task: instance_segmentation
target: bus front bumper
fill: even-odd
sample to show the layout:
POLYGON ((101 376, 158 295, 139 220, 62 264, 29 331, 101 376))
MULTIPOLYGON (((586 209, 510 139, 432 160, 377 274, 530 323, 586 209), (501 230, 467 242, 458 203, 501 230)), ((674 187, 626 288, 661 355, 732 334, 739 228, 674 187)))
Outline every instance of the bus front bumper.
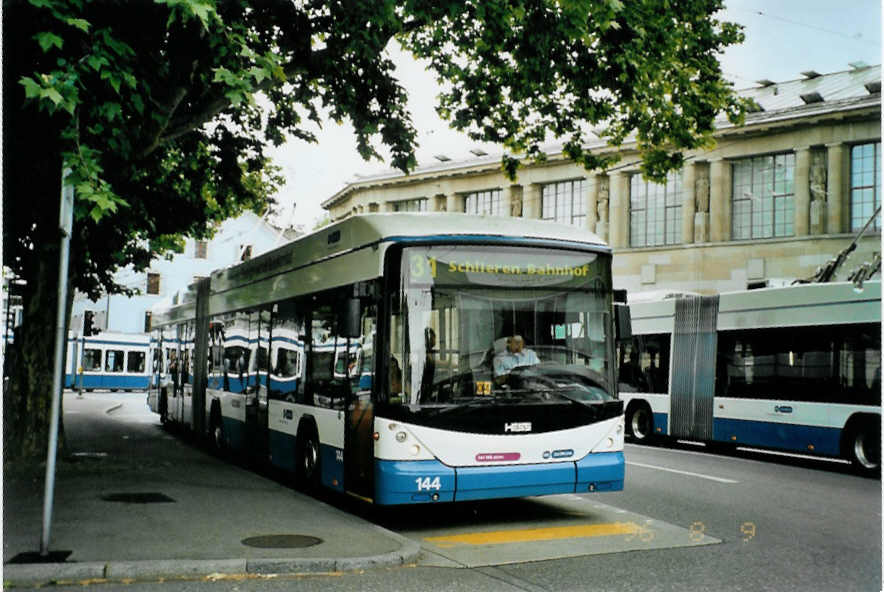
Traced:
POLYGON ((463 501, 502 498, 622 490, 625 476, 625 464, 622 451, 591 454, 577 461, 521 465, 503 465, 472 467, 450 467, 436 460, 418 461, 375 461, 375 503, 383 505, 463 501))

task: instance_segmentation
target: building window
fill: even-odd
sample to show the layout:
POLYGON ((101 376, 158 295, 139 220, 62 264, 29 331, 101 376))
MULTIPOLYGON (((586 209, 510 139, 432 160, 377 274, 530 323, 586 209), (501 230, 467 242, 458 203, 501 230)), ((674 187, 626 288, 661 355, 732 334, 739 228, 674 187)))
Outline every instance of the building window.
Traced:
POLYGON ((427 212, 429 200, 425 198, 416 199, 393 202, 393 210, 396 212, 427 212))
POLYGON ((586 217, 586 195, 584 178, 575 180, 543 185, 541 195, 542 204, 541 213, 541 218, 545 220, 551 220, 577 226, 584 226, 586 217))
POLYGON ((501 189, 492 189, 494 190, 484 191, 466 194, 464 200, 464 212, 470 214, 500 216, 502 215, 501 202, 501 189))
POLYGON ((252 257, 252 245, 240 245, 240 261, 249 261, 252 257))
POLYGON ((195 244, 195 258, 203 259, 207 259, 207 251, 208 241, 197 240, 195 244))
POLYGON ((160 295, 160 274, 148 272, 147 277, 147 293, 151 294, 160 295))
POLYGON ((664 185, 644 180, 640 174, 632 175, 630 181, 630 246, 637 247, 678 244, 682 242, 682 191, 683 183, 681 171, 675 171, 668 175, 664 185))
POLYGON ((795 211, 794 200, 794 171, 795 157, 793 153, 786 153, 748 158, 735 161, 733 167, 732 236, 735 240, 746 239, 793 236, 795 211))
MULTIPOLYGON (((851 148, 850 160, 851 179, 850 183, 851 231, 861 230, 872 216, 880 203, 881 180, 880 175, 881 142, 856 145, 851 148)), ((870 228, 881 230, 881 217, 877 216, 870 228)))

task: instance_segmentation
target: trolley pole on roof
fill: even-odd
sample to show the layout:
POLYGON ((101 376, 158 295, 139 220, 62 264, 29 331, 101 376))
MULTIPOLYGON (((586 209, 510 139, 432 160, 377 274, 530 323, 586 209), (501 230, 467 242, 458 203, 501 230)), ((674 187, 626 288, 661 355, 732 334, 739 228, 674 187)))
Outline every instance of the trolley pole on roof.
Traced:
POLYGON ((43 519, 40 549, 40 557, 49 556, 49 540, 53 506, 55 471, 57 452, 64 356, 64 350, 66 335, 66 312, 70 238, 73 220, 74 190, 66 181, 71 169, 64 169, 62 176, 59 227, 62 232, 60 247, 58 278, 58 301, 56 327, 56 336, 51 409, 45 480, 43 519))

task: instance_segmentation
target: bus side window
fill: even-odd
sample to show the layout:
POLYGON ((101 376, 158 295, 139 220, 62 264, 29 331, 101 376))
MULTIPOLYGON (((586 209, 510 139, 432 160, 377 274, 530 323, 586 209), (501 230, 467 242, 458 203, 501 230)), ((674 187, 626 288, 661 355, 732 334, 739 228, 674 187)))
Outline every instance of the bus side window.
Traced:
POLYGON ((101 367, 101 350, 88 348, 90 349, 84 349, 82 360, 82 366, 84 371, 100 371, 101 367))
POLYGON ((123 372, 124 355, 124 350, 108 350, 106 353, 106 364, 105 368, 106 372, 123 372))
POLYGON ((140 373, 144 371, 145 365, 145 353, 141 351, 127 351, 127 362, 126 371, 132 373, 140 373))
POLYGON ((270 370, 268 380, 268 395, 270 399, 303 403, 305 392, 303 377, 303 355, 306 338, 306 328, 303 311, 306 310, 306 301, 293 299, 281 302, 273 306, 270 324, 270 370))

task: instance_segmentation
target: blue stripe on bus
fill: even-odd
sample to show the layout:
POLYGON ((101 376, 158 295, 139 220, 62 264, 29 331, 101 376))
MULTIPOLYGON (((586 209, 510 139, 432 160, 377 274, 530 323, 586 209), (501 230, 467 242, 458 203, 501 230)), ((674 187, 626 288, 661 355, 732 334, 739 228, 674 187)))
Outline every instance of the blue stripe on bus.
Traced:
POLYGON ((590 454, 576 462, 577 472, 577 478, 576 493, 591 491, 619 491, 623 490, 625 475, 625 460, 622 450, 617 452, 599 453, 590 454))
POLYGON ((81 380, 80 374, 65 374, 65 385, 69 388, 78 388, 82 385, 83 388, 95 389, 116 389, 147 390, 149 383, 149 375, 124 375, 102 374, 92 374, 84 373, 81 380))
POLYGON ((323 485, 327 487, 341 492, 344 490, 343 485, 344 478, 343 449, 328 445, 320 444, 321 472, 321 480, 323 485))
POLYGON ((227 445, 232 449, 236 451, 240 451, 244 450, 246 443, 246 436, 245 423, 236 419, 222 416, 223 431, 227 445))
POLYGON ((477 467, 462 467, 456 469, 457 481, 455 500, 459 501, 569 493, 575 493, 576 467, 574 462, 544 464, 477 467))
POLYGON ((272 429, 269 429, 269 444, 271 459, 273 465, 288 471, 294 471, 296 467, 295 461, 296 449, 296 438, 292 435, 272 429))
POLYGON ((653 418, 652 433, 656 435, 668 435, 668 414, 664 413, 657 413, 653 413, 653 418))
MULTIPOLYGON (((110 339, 97 339, 93 337, 88 337, 85 341, 85 346, 96 345, 120 345, 129 346, 135 350, 146 349, 148 348, 151 342, 144 340, 125 341, 110 339)), ((68 344, 84 345, 84 342, 82 338, 78 337, 79 338, 68 338, 68 344)))
POLYGON ((716 418, 714 422, 714 440, 739 445, 755 446, 802 452, 811 452, 822 455, 839 456, 841 429, 770 422, 716 418))
POLYGON ((375 460, 375 503, 383 505, 404 504, 430 502, 432 494, 438 494, 438 501, 454 502, 455 470, 435 460, 417 461, 397 461, 375 460), (439 489, 434 489, 433 484, 438 477, 439 489))
POLYGON ((624 488, 625 466, 623 452, 590 454, 576 462, 453 468, 436 461, 375 461, 375 502, 382 505, 430 502, 434 494, 438 494, 438 501, 458 501, 595 491, 619 491, 624 488))

